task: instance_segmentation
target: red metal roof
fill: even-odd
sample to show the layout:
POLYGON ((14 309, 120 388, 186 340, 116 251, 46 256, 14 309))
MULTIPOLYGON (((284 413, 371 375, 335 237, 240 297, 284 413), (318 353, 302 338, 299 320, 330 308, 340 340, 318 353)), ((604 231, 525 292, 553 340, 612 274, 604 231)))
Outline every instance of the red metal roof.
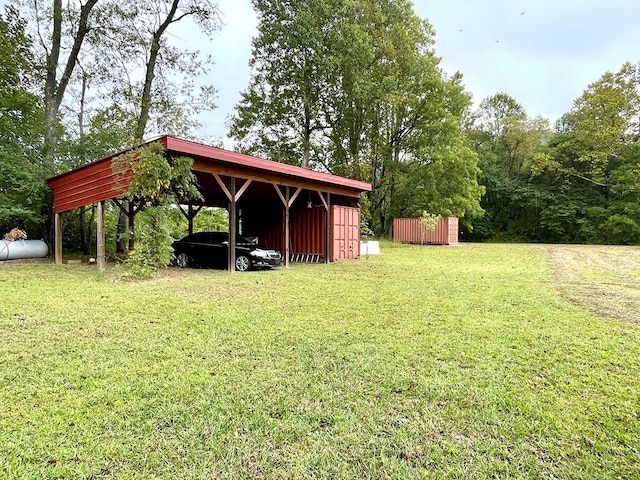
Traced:
MULTIPOLYGON (((146 143, 161 142, 170 155, 194 157, 194 170, 207 171, 217 171, 222 174, 273 182, 305 188, 315 188, 351 196, 359 196, 360 192, 371 191, 371 185, 368 183, 260 158, 169 136, 164 136, 146 143)), ((138 147, 132 148, 47 180, 48 185, 54 192, 55 212, 60 212, 119 196, 125 193, 128 186, 128 178, 116 178, 111 169, 111 160, 123 153, 138 147)))
POLYGON ((233 165, 271 172, 292 177, 351 188, 362 191, 371 191, 371 184, 351 179, 278 162, 231 151, 216 147, 209 146, 173 137, 165 136, 160 139, 167 150, 188 155, 195 155, 224 162, 233 165))

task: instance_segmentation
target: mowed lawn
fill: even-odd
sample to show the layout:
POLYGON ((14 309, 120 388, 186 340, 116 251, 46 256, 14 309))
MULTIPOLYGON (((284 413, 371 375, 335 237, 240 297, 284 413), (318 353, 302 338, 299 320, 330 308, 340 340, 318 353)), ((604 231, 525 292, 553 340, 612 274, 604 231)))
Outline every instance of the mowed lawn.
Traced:
POLYGON ((134 283, 119 282, 112 270, 103 275, 84 265, 13 265, 0 268, 0 478, 145 479, 200 479, 289 478, 346 479, 481 478, 640 479, 640 323, 598 316, 562 298, 547 247, 521 245, 403 246, 384 243, 381 255, 327 265, 292 265, 289 269, 231 274, 217 270, 166 270, 157 280, 134 283))

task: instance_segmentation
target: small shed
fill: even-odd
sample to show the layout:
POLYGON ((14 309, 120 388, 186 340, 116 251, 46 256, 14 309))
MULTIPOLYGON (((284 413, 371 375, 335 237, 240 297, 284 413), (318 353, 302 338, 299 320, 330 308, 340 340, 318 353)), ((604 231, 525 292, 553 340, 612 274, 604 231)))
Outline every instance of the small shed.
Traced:
MULTIPOLYGON (((193 159, 192 171, 204 200, 180 206, 189 222, 189 232, 193 227, 193 219, 203 206, 226 208, 229 214, 230 249, 229 270, 235 263, 235 235, 240 234, 258 238, 260 243, 283 252, 285 266, 291 261, 326 262, 359 257, 360 223, 360 197, 363 192, 371 191, 371 185, 364 182, 260 158, 169 136, 164 136, 152 141, 162 143, 168 159, 186 156, 193 159)), ((98 268, 104 269, 104 201, 113 200, 129 218, 129 226, 133 230, 135 215, 143 205, 121 201, 128 187, 127 179, 112 172, 112 161, 126 150, 48 180, 48 186, 53 190, 55 218, 55 258, 57 263, 62 263, 62 213, 75 208, 96 203, 98 207, 98 227, 97 252, 98 268)))
POLYGON ((437 220, 434 231, 427 229, 421 222, 420 218, 398 218, 393 220, 393 242, 417 244, 454 245, 458 243, 459 239, 459 222, 457 217, 444 217, 437 220))

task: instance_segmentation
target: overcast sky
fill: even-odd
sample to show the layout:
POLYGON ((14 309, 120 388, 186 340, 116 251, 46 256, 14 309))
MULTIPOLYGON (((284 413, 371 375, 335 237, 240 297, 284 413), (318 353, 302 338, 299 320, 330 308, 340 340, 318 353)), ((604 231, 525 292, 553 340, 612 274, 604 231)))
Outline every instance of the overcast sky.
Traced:
MULTIPOLYGON (((463 74, 463 83, 475 102, 499 92, 505 92, 522 104, 530 116, 542 115, 553 120, 570 110, 573 102, 591 83, 597 80, 607 71, 618 71, 624 62, 640 62, 640 0, 414 0, 415 10, 420 17, 428 19, 436 31, 436 55, 442 59, 441 66, 449 75, 458 71, 463 74)), ((251 39, 255 33, 256 19, 249 0, 218 0, 226 24, 210 46, 216 62, 210 73, 210 80, 219 91, 218 110, 207 116, 203 135, 224 138, 226 134, 225 119, 232 111, 239 98, 239 92, 247 86, 249 78, 248 63, 251 39)), ((231 149, 234 144, 227 139, 224 146, 231 149)))
MULTIPOLYGON (((435 53, 442 59, 441 66, 447 74, 462 73, 464 85, 476 104, 486 97, 502 91, 509 94, 523 105, 530 117, 541 115, 554 120, 570 110, 573 102, 591 83, 597 80, 607 71, 618 71, 624 62, 640 62, 640 0, 414 0, 415 10, 420 17, 428 19, 436 31, 435 53)), ((212 53, 215 62, 206 81, 218 89, 218 109, 204 117, 205 126, 199 135, 212 141, 217 138, 229 149, 234 144, 226 138, 225 118, 232 114, 240 92, 248 85, 250 48, 257 24, 250 0, 218 0, 225 25, 214 37, 213 41, 204 43, 193 28, 173 32, 176 43, 186 47, 212 53)), ((0 5, 12 2, 0 0, 0 5)))

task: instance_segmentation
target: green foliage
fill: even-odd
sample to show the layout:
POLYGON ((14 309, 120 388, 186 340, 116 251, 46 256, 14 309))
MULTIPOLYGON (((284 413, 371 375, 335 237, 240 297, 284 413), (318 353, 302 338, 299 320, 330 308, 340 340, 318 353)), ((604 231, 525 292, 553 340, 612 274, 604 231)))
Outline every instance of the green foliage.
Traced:
POLYGON ((163 146, 156 142, 132 150, 113 159, 112 168, 117 177, 121 179, 128 178, 129 185, 127 193, 127 198, 149 205, 148 220, 141 222, 134 235, 135 247, 122 266, 128 275, 138 278, 157 274, 159 268, 168 266, 172 258, 171 244, 173 239, 171 235, 171 226, 167 219, 167 209, 170 204, 200 199, 201 195, 195 184, 195 176, 191 170, 193 160, 187 157, 167 158, 163 146))
POLYGON ((167 220, 168 212, 168 206, 154 206, 146 208, 137 215, 137 222, 134 236, 135 247, 122 263, 117 266, 122 278, 141 279, 148 278, 158 274, 159 269, 167 267, 173 259, 173 250, 171 246, 173 240, 170 228, 170 224, 167 220))
POLYGON ((227 209, 217 208, 203 208, 194 219, 194 231, 224 231, 228 230, 229 224, 227 209))
POLYGON ((546 143, 551 135, 548 124, 544 119, 529 119, 522 106, 507 94, 501 93, 483 100, 475 116, 476 122, 472 130, 468 132, 467 143, 479 156, 478 166, 482 171, 478 181, 485 187, 486 192, 481 201, 481 205, 485 212, 485 218, 474 222, 474 230, 468 238, 472 239, 533 240, 539 235, 540 207, 547 197, 547 192, 540 188, 532 180, 533 171, 545 157, 546 143))
POLYGON ((44 207, 49 192, 43 180, 53 173, 51 168, 42 161, 42 133, 44 115, 39 98, 31 93, 33 83, 37 75, 36 65, 30 51, 31 41, 25 31, 25 25, 14 8, 8 7, 0 18, 0 231, 7 231, 16 226, 26 229, 31 237, 39 237, 42 233, 42 225, 47 213, 44 207))
POLYGON ((640 155, 638 115, 640 111, 640 79, 638 75, 638 65, 624 64, 618 73, 607 72, 595 82, 575 101, 571 112, 565 115, 559 125, 560 130, 550 144, 548 160, 536 175, 536 180, 547 184, 550 189, 573 192, 571 205, 576 213, 571 217, 564 218, 564 237, 571 241, 585 241, 597 243, 640 243, 640 237, 637 230, 640 220, 636 206, 640 201, 640 192, 638 186, 640 155))
POLYGON ((640 226, 632 219, 625 215, 615 214, 608 218, 605 224, 605 239, 608 243, 627 244, 636 244, 640 243, 640 226))
POLYGON ((438 221, 442 218, 440 215, 434 215, 430 213, 425 210, 423 210, 420 217, 420 221, 421 225, 425 227, 429 231, 435 231, 436 226, 438 221))
POLYGON ((253 43, 252 57, 253 77, 230 123, 230 133, 244 151, 289 163, 326 168, 332 173, 371 182, 374 187, 369 199, 368 223, 377 234, 388 234, 393 216, 428 203, 430 211, 473 217, 481 213, 478 203, 482 189, 477 184, 476 156, 461 145, 460 129, 462 117, 471 102, 461 86, 461 76, 444 77, 433 51, 433 28, 416 15, 409 1, 327 0, 312 2, 254 0, 254 6, 258 12, 259 32, 253 43))
POLYGON ((191 168, 193 161, 190 157, 179 157, 168 159, 165 154, 162 144, 154 142, 142 147, 133 149, 113 159, 112 168, 117 177, 123 181, 126 177, 129 184, 127 197, 132 200, 138 200, 153 205, 167 205, 179 200, 184 201, 201 199, 201 195, 195 184, 196 180, 191 168))

